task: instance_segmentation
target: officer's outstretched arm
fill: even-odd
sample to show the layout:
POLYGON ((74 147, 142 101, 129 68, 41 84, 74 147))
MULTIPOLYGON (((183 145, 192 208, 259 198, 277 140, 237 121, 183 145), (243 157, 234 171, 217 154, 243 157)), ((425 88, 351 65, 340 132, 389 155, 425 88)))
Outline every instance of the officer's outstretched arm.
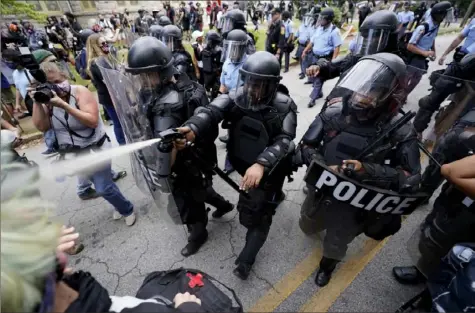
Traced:
POLYGON ((441 170, 443 175, 450 181, 467 194, 471 199, 475 198, 475 156, 470 156, 452 163, 443 165, 441 170))
POLYGON ((312 123, 302 138, 299 146, 302 156, 302 161, 308 166, 314 158, 324 162, 323 157, 318 151, 318 149, 323 138, 324 134, 323 126, 323 122, 319 114, 312 123))
POLYGON ((420 152, 418 147, 416 134, 410 125, 404 125, 394 136, 394 142, 398 143, 397 145, 395 158, 392 160, 400 164, 394 164, 384 165, 367 162, 362 163, 363 170, 356 173, 355 178, 362 182, 377 186, 384 188, 389 188, 401 192, 411 192, 419 187, 421 177, 420 152))
POLYGON ((216 98, 206 107, 200 107, 195 111, 195 115, 191 117, 188 121, 184 123, 184 126, 188 126, 194 133, 197 138, 206 138, 210 140, 214 140, 217 135, 218 126, 221 121, 229 114, 234 105, 233 101, 228 94, 222 94, 216 98))
POLYGON ((283 121, 281 133, 273 138, 273 144, 266 148, 257 158, 256 163, 263 165, 266 172, 270 171, 277 163, 289 153, 290 144, 296 135, 297 120, 297 116, 296 111, 291 109, 286 115, 283 121))
POLYGON ((450 65, 442 75, 437 80, 434 85, 432 92, 419 100, 419 109, 416 115, 413 123, 415 128, 418 133, 422 133, 427 127, 430 122, 432 115, 439 109, 441 104, 450 94, 454 93, 458 90, 461 80, 455 78, 459 73, 460 69, 458 69, 456 65, 450 65))

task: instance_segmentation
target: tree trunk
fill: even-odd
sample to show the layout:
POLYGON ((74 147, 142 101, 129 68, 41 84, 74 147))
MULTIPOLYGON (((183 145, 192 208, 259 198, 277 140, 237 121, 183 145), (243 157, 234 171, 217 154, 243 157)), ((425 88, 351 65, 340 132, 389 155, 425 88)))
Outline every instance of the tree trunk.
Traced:
POLYGON ((475 8, 475 0, 472 0, 472 1, 469 7, 468 8, 466 13, 460 25, 460 27, 464 27, 464 26, 467 22, 472 13, 472 12, 475 8))

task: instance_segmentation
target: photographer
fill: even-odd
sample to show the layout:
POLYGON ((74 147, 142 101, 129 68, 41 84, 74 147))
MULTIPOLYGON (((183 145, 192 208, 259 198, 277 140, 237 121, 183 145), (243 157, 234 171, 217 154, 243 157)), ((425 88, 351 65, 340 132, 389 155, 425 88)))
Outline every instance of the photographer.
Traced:
MULTIPOLYGON (((58 151, 63 158, 72 154, 85 153, 107 149, 110 145, 110 140, 105 131, 103 122, 99 115, 99 106, 92 93, 82 85, 70 85, 66 74, 58 68, 57 64, 52 62, 45 62, 39 66, 46 76, 47 84, 38 87, 34 90, 30 90, 30 95, 35 101, 33 109, 33 122, 38 129, 42 131, 53 129, 56 136, 58 151)), ((115 208, 113 219, 119 219, 125 216, 125 223, 131 227, 135 222, 135 216, 132 203, 124 197, 115 183, 111 174, 111 163, 109 162, 94 172, 86 174, 89 177, 79 177, 83 179, 90 179, 94 184, 97 192, 115 208)))

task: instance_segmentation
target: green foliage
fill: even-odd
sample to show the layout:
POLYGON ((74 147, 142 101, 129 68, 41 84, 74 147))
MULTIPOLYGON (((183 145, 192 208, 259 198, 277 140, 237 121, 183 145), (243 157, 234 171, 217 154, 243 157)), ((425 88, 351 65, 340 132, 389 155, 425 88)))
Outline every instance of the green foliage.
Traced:
POLYGON ((14 0, 1 0, 0 4, 0 8, 2 16, 10 15, 14 15, 19 18, 26 18, 35 20, 39 21, 43 21, 46 19, 46 15, 37 11, 33 5, 18 1, 14 0))
POLYGON ((342 13, 339 7, 331 7, 334 11, 335 17, 333 21, 333 24, 340 26, 340 24, 342 20, 342 13))

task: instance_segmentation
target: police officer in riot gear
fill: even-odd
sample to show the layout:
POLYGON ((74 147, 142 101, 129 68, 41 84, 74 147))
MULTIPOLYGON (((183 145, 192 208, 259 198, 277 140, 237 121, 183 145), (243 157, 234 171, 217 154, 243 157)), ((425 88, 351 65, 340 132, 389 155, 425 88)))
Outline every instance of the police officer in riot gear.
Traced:
POLYGON ((148 33, 148 35, 152 36, 160 40, 162 40, 163 27, 159 25, 153 25, 149 28, 148 33))
POLYGON ((163 27, 168 26, 166 25, 171 25, 172 23, 168 16, 160 16, 158 20, 158 25, 162 26, 163 27))
POLYGON ((227 12, 223 17, 221 33, 223 39, 226 39, 228 33, 232 30, 236 29, 240 29, 246 32, 248 36, 247 54, 253 54, 256 50, 255 45, 255 41, 253 35, 247 31, 246 27, 247 23, 246 24, 245 14, 241 10, 237 9, 233 9, 227 12))
MULTIPOLYGON (((208 102, 204 88, 200 85, 179 74, 174 66, 172 54, 164 44, 152 36, 146 36, 137 40, 130 49, 128 55, 128 64, 125 70, 132 75, 136 75, 142 89, 140 93, 140 97, 147 111, 146 115, 149 119, 155 138, 161 132, 169 129, 178 127, 191 117, 196 108, 206 106, 208 102)), ((186 257, 197 252, 207 239, 208 235, 206 228, 208 219, 205 206, 206 202, 225 212, 233 210, 233 205, 226 201, 212 189, 212 173, 208 170, 204 170, 198 161, 194 158, 191 148, 176 152, 176 157, 171 169, 166 166, 160 166, 158 176, 163 177, 169 177, 169 181, 172 187, 172 193, 183 223, 187 225, 190 234, 188 244, 182 249, 181 254, 186 257)), ((213 142, 196 141, 193 149, 205 160, 211 164, 216 164, 216 148, 213 142)), ((163 165, 169 163, 164 161, 170 155, 160 150, 163 165)))
POLYGON ((289 168, 289 152, 292 154, 297 122, 297 107, 288 94, 278 91, 280 76, 280 67, 275 57, 270 53, 261 51, 249 56, 240 70, 241 78, 244 84, 228 94, 220 95, 208 106, 187 121, 179 131, 185 134, 189 141, 204 140, 213 142, 218 133, 218 126, 222 119, 229 129, 228 158, 237 172, 242 175, 241 189, 248 191, 247 196, 241 194, 237 206, 239 213, 240 223, 247 228, 246 243, 235 263, 238 267, 232 272, 241 279, 247 279, 257 255, 267 238, 274 213, 283 195, 281 189, 289 168))
MULTIPOLYGON (((449 65, 442 75, 437 75, 431 93, 419 100, 419 109, 413 123, 415 129, 420 135, 426 129, 434 112, 439 110, 441 103, 451 94, 455 94, 454 98, 461 101, 450 105, 444 115, 455 122, 448 122, 452 127, 438 139, 432 152, 435 159, 441 164, 450 163, 463 158, 475 152, 475 136, 472 129, 475 125, 475 95, 472 91, 475 85, 473 74, 475 70, 475 54, 468 54, 460 62, 449 65)), ((470 207, 474 208, 473 204, 464 203, 465 195, 447 181, 443 186, 440 194, 434 202, 432 211, 427 216, 422 226, 423 231, 418 231, 413 235, 419 238, 418 250, 421 255, 417 257, 416 266, 393 267, 393 274, 398 281, 408 284, 418 283, 433 271, 439 260, 455 243, 475 240, 473 236, 473 228, 475 224, 475 215, 467 211, 470 207)), ((440 166, 431 160, 423 173, 421 185, 423 190, 431 196, 443 181, 440 166)))
MULTIPOLYGON (((394 12, 387 10, 383 10, 375 12, 366 18, 362 24, 356 39, 356 44, 357 48, 356 53, 349 54, 343 58, 330 61, 324 58, 318 59, 314 65, 310 66, 307 70, 307 75, 312 76, 317 76, 324 80, 329 80, 344 74, 356 64, 361 57, 381 52, 386 52, 398 54, 397 40, 398 19, 394 12)), ((335 90, 327 97, 327 101, 337 96, 342 96, 335 90)))
POLYGON ((219 89, 219 78, 221 74, 222 64, 221 58, 222 52, 221 42, 222 40, 221 36, 217 31, 211 30, 207 32, 205 39, 205 46, 201 53, 203 65, 204 85, 206 90, 211 93, 211 99, 213 99, 217 96, 219 89))
MULTIPOLYGON (((450 144, 458 141, 454 139, 447 140, 456 133, 460 133, 465 127, 475 127, 475 95, 473 91, 475 85, 473 73, 475 72, 475 54, 467 54, 460 62, 449 65, 442 75, 437 75, 431 93, 419 100, 419 109, 413 123, 416 131, 420 134, 427 128, 433 114, 439 110, 441 104, 449 95, 454 94, 459 101, 455 102, 446 109, 442 114, 455 122, 449 122, 450 125, 454 125, 451 131, 441 137, 437 142, 432 153, 440 164, 448 163, 461 158, 461 154, 456 147, 464 147, 450 144)), ((424 172, 422 183, 422 189, 431 195, 438 187, 443 179, 440 173, 439 166, 431 161, 424 172)))
POLYGON ((181 74, 187 74, 189 78, 196 81, 196 77, 194 69, 191 55, 186 51, 182 43, 182 31, 178 26, 174 25, 168 25, 163 28, 162 36, 162 40, 169 48, 172 52, 174 61, 174 65, 181 74))
MULTIPOLYGON (((407 124, 396 130, 392 137, 383 139, 378 146, 358 160, 354 160, 372 141, 400 119, 398 108, 404 103, 404 78, 406 74, 406 66, 400 57, 389 53, 380 53, 363 57, 335 87, 345 90, 346 97, 335 99, 327 109, 318 115, 304 135, 299 146, 303 162, 309 165, 313 159, 324 163, 335 171, 347 174, 349 167, 352 178, 362 183, 397 192, 411 192, 414 186, 418 186, 420 179, 420 156, 417 144, 417 137, 411 125, 407 124)), ((316 192, 316 187, 308 184, 308 194, 302 206, 301 215, 299 222, 301 229, 307 234, 312 234, 326 229, 323 256, 314 282, 319 286, 325 286, 329 281, 336 266, 345 256, 349 243, 362 232, 375 239, 380 240, 398 231, 401 224, 400 216, 391 214, 381 214, 356 208, 349 203, 337 201, 333 196, 316 192)))

